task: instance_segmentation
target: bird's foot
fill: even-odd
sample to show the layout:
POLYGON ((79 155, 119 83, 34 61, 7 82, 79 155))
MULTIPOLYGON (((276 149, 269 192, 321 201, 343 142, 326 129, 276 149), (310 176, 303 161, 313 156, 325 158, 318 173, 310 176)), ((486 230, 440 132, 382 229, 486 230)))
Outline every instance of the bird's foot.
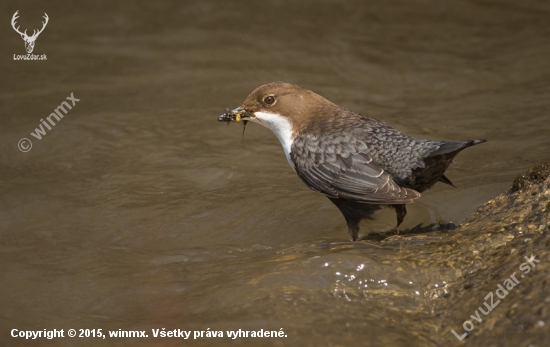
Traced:
POLYGON ((386 237, 397 235, 399 235, 399 230, 396 228, 393 229, 385 232, 379 233, 382 235, 386 237))

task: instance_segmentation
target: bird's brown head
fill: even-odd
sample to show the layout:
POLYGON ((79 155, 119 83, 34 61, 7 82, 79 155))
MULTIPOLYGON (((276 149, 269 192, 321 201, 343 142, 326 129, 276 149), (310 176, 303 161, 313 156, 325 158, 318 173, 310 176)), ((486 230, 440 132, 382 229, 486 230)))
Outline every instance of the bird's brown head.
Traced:
POLYGON ((258 87, 247 97, 240 107, 227 112, 217 119, 221 121, 232 121, 249 120, 265 126, 270 129, 279 137, 280 127, 287 128, 286 131, 296 132, 305 127, 312 122, 335 115, 330 111, 339 108, 339 107, 321 96, 307 89, 302 88, 296 85, 284 82, 273 82, 258 87))

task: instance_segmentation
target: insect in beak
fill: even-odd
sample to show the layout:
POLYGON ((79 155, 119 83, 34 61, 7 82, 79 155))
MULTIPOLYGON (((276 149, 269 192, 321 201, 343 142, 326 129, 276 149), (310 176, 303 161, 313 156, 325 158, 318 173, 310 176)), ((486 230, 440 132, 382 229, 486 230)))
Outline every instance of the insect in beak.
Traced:
POLYGON ((218 117, 218 121, 223 122, 227 122, 228 126, 231 121, 239 123, 242 121, 243 127, 242 139, 242 143, 244 146, 244 135, 247 124, 250 118, 254 117, 252 113, 243 109, 239 108, 232 110, 226 108, 225 113, 219 116, 218 117))

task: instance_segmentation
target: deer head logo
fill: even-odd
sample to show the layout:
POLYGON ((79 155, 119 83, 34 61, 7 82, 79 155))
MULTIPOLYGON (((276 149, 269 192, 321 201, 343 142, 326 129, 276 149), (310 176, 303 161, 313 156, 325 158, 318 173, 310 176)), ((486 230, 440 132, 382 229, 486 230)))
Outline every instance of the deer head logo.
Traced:
POLYGON ((16 29, 16 21, 18 17, 18 11, 16 11, 12 18, 12 19, 11 23, 14 30, 21 35, 22 38, 25 42, 25 46, 27 53, 32 53, 33 50, 35 45, 35 42, 39 34, 43 31, 47 24, 49 19, 46 13, 43 17, 46 21, 42 23, 43 27, 39 30, 34 30, 32 36, 28 36, 26 33, 27 30, 24 32, 19 31, 19 25, 16 29))

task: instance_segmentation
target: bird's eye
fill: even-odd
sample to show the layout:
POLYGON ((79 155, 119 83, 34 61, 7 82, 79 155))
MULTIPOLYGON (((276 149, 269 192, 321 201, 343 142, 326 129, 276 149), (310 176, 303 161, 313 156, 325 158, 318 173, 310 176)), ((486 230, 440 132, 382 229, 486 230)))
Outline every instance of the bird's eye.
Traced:
POLYGON ((273 104, 275 101, 275 97, 271 95, 270 95, 266 97, 265 96, 264 102, 269 105, 273 104))

